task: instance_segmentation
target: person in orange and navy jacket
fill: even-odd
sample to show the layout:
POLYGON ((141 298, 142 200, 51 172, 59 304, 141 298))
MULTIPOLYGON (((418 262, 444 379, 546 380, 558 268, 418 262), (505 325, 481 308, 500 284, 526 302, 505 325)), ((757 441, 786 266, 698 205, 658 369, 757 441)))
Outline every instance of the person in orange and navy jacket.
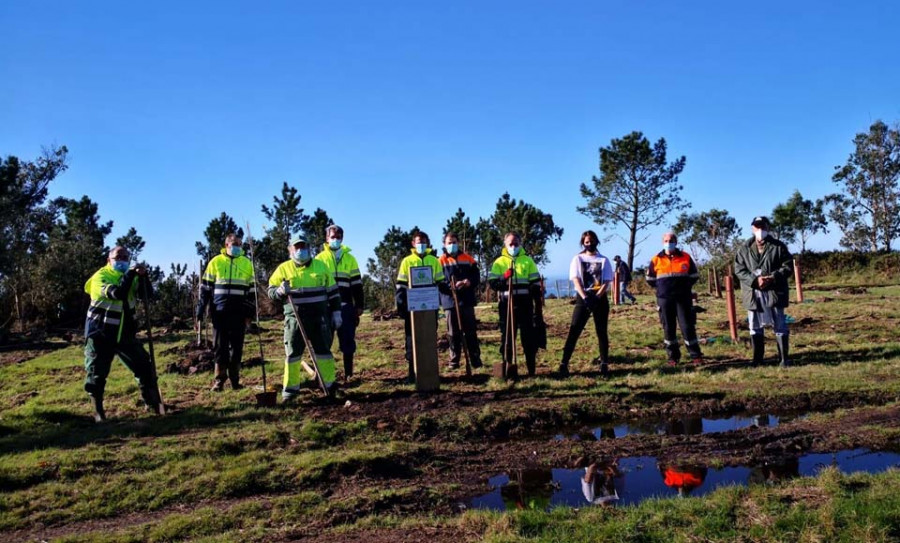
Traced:
POLYGON ((708 472, 707 467, 700 467, 675 464, 668 464, 660 463, 658 466, 666 486, 675 489, 680 497, 684 497, 697 488, 703 485, 708 472))
POLYGON ((460 250, 457 233, 449 232, 444 236, 444 251, 439 260, 445 277, 451 289, 456 291, 456 300, 459 307, 459 319, 457 315, 452 292, 441 293, 440 302, 446 316, 450 348, 449 370, 458 370, 462 344, 465 340, 472 367, 477 368, 482 366, 479 342, 477 337, 475 313, 474 309, 477 304, 476 292, 480 282, 480 272, 476 261, 468 254, 460 250), (462 330, 459 325, 460 317, 462 322, 462 330))
POLYGON ((695 317, 692 306, 692 287, 700 277, 695 263, 689 254, 677 248, 677 236, 669 231, 663 235, 663 250, 653 257, 647 270, 646 279, 648 284, 655 288, 660 318, 664 333, 664 340, 669 366, 675 366, 679 361, 681 356, 676 334, 676 320, 681 329, 682 335, 693 363, 698 364, 703 361, 695 326, 695 317))

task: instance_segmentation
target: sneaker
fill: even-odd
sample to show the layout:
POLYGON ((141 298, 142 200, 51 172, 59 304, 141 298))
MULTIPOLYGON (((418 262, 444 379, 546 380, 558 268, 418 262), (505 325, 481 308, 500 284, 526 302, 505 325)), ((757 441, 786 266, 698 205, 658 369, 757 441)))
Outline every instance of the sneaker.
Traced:
POLYGON ((90 396, 93 408, 94 409, 93 418, 96 423, 100 423, 106 420, 105 411, 103 405, 103 400, 102 396, 91 394, 88 396, 90 396))
POLYGON ((698 358, 694 358, 691 360, 691 364, 697 366, 701 365, 703 363, 703 359, 700 357, 696 357, 698 358))
POLYGON ((213 384, 210 390, 214 392, 219 392, 223 391, 224 387, 224 382, 216 380, 213 384))
POLYGON ((678 362, 676 360, 670 359, 667 361, 667 365, 670 367, 676 367, 678 362))

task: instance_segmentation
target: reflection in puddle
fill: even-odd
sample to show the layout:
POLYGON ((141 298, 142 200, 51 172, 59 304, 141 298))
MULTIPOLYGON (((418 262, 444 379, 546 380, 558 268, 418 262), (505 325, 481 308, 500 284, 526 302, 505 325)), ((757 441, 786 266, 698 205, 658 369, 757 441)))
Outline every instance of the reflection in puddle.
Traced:
POLYGON ((630 435, 699 435, 709 433, 733 431, 751 427, 774 427, 799 417, 790 417, 763 414, 761 415, 738 415, 726 418, 713 418, 685 417, 663 421, 639 421, 605 425, 583 433, 569 435, 559 434, 554 437, 558 440, 568 439, 592 441, 597 440, 621 438, 630 435))
POLYGON ((834 466, 846 473, 861 471, 876 473, 900 465, 900 454, 875 452, 864 449, 856 449, 830 454, 811 454, 748 467, 728 467, 719 469, 680 464, 676 462, 658 462, 655 457, 630 457, 606 464, 592 464, 584 469, 541 469, 519 470, 491 478, 488 482, 493 490, 470 501, 473 508, 500 510, 515 509, 548 509, 559 506, 580 507, 590 504, 635 504, 651 497, 689 496, 702 496, 721 486, 771 483, 800 476, 815 476, 823 467, 834 466))

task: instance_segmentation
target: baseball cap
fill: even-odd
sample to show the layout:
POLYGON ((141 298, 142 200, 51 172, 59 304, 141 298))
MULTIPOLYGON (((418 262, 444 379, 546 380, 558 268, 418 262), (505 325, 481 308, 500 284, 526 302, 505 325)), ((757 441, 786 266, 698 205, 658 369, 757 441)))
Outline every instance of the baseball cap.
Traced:
POLYGON ((751 225, 759 227, 764 226, 770 226, 770 220, 765 216, 755 216, 751 222, 751 225))

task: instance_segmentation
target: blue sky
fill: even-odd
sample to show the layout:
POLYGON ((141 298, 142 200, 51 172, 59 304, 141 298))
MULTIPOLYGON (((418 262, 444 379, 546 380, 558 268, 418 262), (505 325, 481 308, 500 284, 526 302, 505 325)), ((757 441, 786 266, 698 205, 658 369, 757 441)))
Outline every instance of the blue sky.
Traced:
MULTIPOLYGON (((70 148, 71 168, 52 187, 53 196, 92 197, 104 219, 116 221, 112 240, 133 225, 148 243, 143 257, 168 269, 169 261, 195 263, 194 244, 211 218, 225 211, 260 234, 265 220, 260 212, 286 181, 299 189, 307 212, 321 206, 347 230, 346 240, 363 263, 389 226, 419 226, 436 236, 459 206, 474 218, 489 215, 503 191, 548 211, 567 234, 550 251, 549 277, 564 276, 581 232, 595 225, 574 210, 583 203, 577 188, 597 172, 598 148, 636 129, 652 140, 665 136, 672 157, 685 155, 684 194, 696 211, 725 207, 743 225, 799 190, 808 198, 833 193, 832 168, 846 161, 853 136, 877 120, 900 121, 899 8, 898 2, 447 2, 6 2, 0 11, 0 154, 33 159, 46 144, 65 144, 70 148)), ((639 249, 638 264, 647 260, 658 248, 663 225, 639 249)), ((812 249, 834 248, 839 234, 813 237, 812 249)), ((615 238, 600 248, 609 255, 625 253, 625 242, 615 238)))

